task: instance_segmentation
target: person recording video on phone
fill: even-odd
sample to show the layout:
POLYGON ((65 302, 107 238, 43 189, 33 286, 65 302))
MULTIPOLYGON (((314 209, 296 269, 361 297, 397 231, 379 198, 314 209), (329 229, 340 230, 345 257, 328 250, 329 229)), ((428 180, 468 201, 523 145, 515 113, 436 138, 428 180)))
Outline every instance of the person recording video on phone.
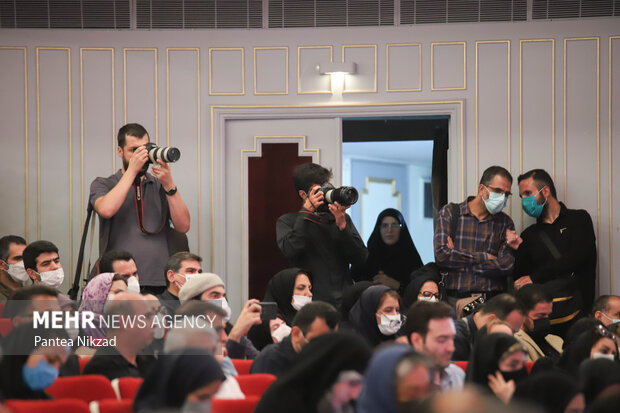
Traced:
POLYGON ((140 271, 140 282, 143 292, 159 294, 165 290, 166 281, 162 275, 169 255, 168 236, 169 219, 171 220, 175 230, 184 234, 190 229, 190 217, 189 212, 175 185, 168 162, 177 160, 180 154, 176 148, 158 148, 150 144, 149 135, 144 127, 136 123, 131 123, 119 128, 117 152, 122 161, 122 168, 108 178, 98 177, 91 184, 89 201, 100 217, 99 247, 101 256, 106 250, 117 249, 129 251, 133 256, 140 271), (151 173, 146 172, 152 162, 151 173))
POLYGON ((343 188, 331 191, 330 197, 326 197, 324 192, 329 192, 328 185, 333 172, 315 163, 304 163, 296 167, 293 172, 293 180, 295 188, 302 201, 301 209, 297 212, 287 213, 279 218, 276 225, 277 244, 292 266, 307 269, 313 276, 313 299, 329 302, 337 307, 340 303, 344 287, 352 283, 348 270, 350 264, 363 264, 369 255, 364 243, 346 211, 357 199, 357 192, 352 188, 343 188), (346 206, 332 199, 333 193, 339 191, 342 198, 352 200, 346 206), (346 192, 353 191, 353 195, 346 192))

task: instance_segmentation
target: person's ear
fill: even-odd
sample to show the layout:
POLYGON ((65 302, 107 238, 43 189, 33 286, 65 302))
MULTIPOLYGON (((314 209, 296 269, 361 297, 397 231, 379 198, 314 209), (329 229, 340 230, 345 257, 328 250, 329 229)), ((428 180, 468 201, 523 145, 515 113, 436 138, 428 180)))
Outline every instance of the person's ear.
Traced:
POLYGON ((423 338, 419 333, 413 332, 415 333, 411 333, 410 338, 411 345, 413 346, 415 350, 420 352, 422 350, 423 344, 423 338))
POLYGON ((119 157, 123 158, 123 149, 119 146, 117 146, 117 152, 119 156, 119 157))
POLYGON ((0 260, 0 270, 3 271, 8 271, 8 263, 5 261, 1 259, 0 260))
POLYGON ((172 270, 168 270, 166 274, 166 276, 169 282, 172 283, 174 280, 174 274, 175 274, 172 270))
POLYGON ((549 187, 545 185, 542 189, 541 192, 545 199, 548 199, 551 195, 551 193, 549 187))
POLYGON ((483 184, 479 184, 478 189, 478 195, 480 195, 484 200, 484 194, 486 191, 486 189, 484 185, 483 184))
POLYGON ((307 196, 306 192, 302 190, 298 190, 298 194, 301 199, 305 201, 305 200, 307 197, 307 196))
POLYGON ((36 280, 37 280, 37 276, 35 270, 28 268, 26 271, 28 275, 33 282, 36 280))
POLYGON ((597 310, 594 314, 594 318, 598 320, 599 320, 603 317, 600 316, 602 316, 602 312, 597 310))

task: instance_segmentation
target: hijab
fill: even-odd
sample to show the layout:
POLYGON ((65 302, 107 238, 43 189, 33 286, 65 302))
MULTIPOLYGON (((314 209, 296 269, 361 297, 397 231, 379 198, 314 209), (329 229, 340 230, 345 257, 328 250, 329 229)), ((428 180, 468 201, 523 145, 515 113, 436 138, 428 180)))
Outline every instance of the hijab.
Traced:
POLYGON ((255 413, 289 413, 293 411, 297 413, 315 413, 320 400, 336 381, 341 372, 351 370, 363 373, 371 356, 372 349, 354 334, 345 332, 335 332, 322 335, 312 339, 302 350, 294 360, 289 370, 275 381, 263 394, 256 408, 255 413))
POLYGON ((352 308, 358 300, 364 290, 373 285, 370 281, 359 281, 352 285, 344 288, 343 292, 342 301, 340 306, 341 318, 340 329, 344 328, 353 329, 349 322, 349 314, 352 308))
POLYGON ((415 352, 412 347, 400 344, 396 344, 381 348, 373 356, 365 373, 363 387, 357 405, 357 413, 374 413, 378 412, 387 413, 398 413, 398 409, 396 395, 395 371, 398 364, 403 357, 407 355, 415 352))
POLYGON ((590 359, 583 362, 579 367, 578 374, 580 385, 585 397, 586 405, 590 405, 606 387, 616 384, 620 384, 620 363, 605 359, 590 359))
POLYGON ((600 331, 607 332, 603 327, 597 326, 584 331, 565 348, 558 361, 558 366, 570 374, 576 376, 578 372, 580 364, 585 360, 589 360, 591 357, 591 349, 597 342, 605 336, 600 331))
POLYGON ((46 399, 51 398, 43 391, 34 391, 30 389, 23 379, 23 375, 22 370, 29 357, 39 346, 35 346, 35 337, 39 337, 43 340, 59 338, 64 339, 68 338, 66 331, 62 329, 33 328, 32 323, 24 323, 13 329, 4 339, 2 345, 2 350, 3 356, 0 362, 0 387, 2 395, 5 399, 46 399))
POLYGON ((182 407, 188 395, 196 390, 216 381, 222 382, 226 379, 219 364, 207 350, 199 348, 184 348, 160 356, 149 372, 139 389, 132 406, 136 412, 145 411, 154 411, 168 409, 178 409, 182 407))
POLYGON ((98 339, 106 337, 106 329, 102 321, 104 307, 108 297, 115 273, 101 273, 90 280, 84 289, 82 296, 82 300, 79 307, 79 312, 91 312, 95 314, 94 329, 87 325, 82 329, 85 335, 98 339))
POLYGON ((418 296, 423 285, 428 281, 432 281, 437 284, 439 293, 443 297, 444 294, 440 285, 441 278, 439 274, 438 268, 435 263, 430 263, 414 271, 411 275, 411 280, 404 290, 402 301, 403 308, 408 309, 418 300, 418 296))
POLYGON ((423 263, 411 237, 403 215, 397 209, 389 208, 382 211, 378 217, 373 231, 369 238, 367 243, 369 255, 364 266, 352 268, 352 274, 354 279, 365 280, 369 280, 381 271, 390 277, 395 279, 401 283, 400 291, 403 291, 409 281, 409 274, 418 268, 422 267, 423 263), (399 240, 393 245, 386 245, 382 238, 380 230, 383 219, 389 216, 395 218, 401 225, 399 240))
POLYGON ((382 285, 375 285, 369 287, 362 292, 360 297, 351 310, 349 314, 349 320, 350 324, 355 331, 367 340, 371 346, 375 346, 384 341, 396 339, 396 336, 386 336, 381 333, 378 327, 376 317, 378 307, 382 296, 388 291, 394 291, 390 288, 382 285))
POLYGON ((575 379, 564 373, 556 371, 546 371, 534 376, 531 376, 517 384, 513 399, 518 399, 527 402, 532 402, 542 407, 549 413, 563 413, 566 407, 575 396, 581 392, 575 379))
MULTIPOLYGON (((490 391, 488 384, 488 375, 494 375, 499 369, 500 360, 506 352, 524 351, 522 346, 516 338, 507 334, 501 333, 493 333, 484 336, 476 343, 472 351, 471 357, 468 363, 466 374, 466 381, 477 384, 490 391)), ((523 370, 526 370, 524 365, 523 370)))

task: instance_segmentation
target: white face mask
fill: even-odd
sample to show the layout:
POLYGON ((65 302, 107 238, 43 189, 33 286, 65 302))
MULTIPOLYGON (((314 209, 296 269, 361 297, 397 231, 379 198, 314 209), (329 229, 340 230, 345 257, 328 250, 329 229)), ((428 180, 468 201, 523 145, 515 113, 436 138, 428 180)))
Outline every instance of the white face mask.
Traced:
POLYGON ((127 285, 128 285, 127 291, 133 293, 140 294, 140 285, 138 279, 134 276, 130 276, 127 281, 127 285))
POLYGON ((602 312, 601 313, 609 320, 611 320, 611 324, 614 324, 620 322, 620 319, 615 319, 602 312))
POLYGON ((611 361, 614 361, 615 357, 614 358, 614 354, 606 354, 595 352, 592 355, 592 359, 597 359, 601 358, 603 359, 607 359, 611 361))
POLYGON ((41 283, 52 288, 57 289, 62 283, 64 279, 64 274, 63 267, 55 270, 51 271, 44 272, 39 274, 40 275, 41 283))
POLYGON ((427 297, 423 296, 419 296, 418 299, 418 301, 424 301, 433 302, 437 302, 438 300, 435 296, 427 297))
POLYGON ((208 301, 211 303, 219 306, 226 312, 226 316, 224 318, 224 322, 227 322, 226 323, 230 320, 232 311, 225 297, 217 299, 211 300, 208 301))
POLYGON ((297 295, 293 295, 292 305, 295 310, 299 311, 302 307, 311 302, 312 302, 312 297, 297 295))
POLYGON ((380 324, 378 324, 378 328, 382 334, 388 336, 396 334, 400 330, 402 322, 400 314, 393 315, 381 314, 376 314, 380 316, 380 324))
POLYGON ((10 264, 8 267, 8 273, 14 281, 22 284, 29 279, 29 277, 24 266, 23 260, 15 264, 10 264))
POLYGON ((180 413, 211 413, 211 400, 201 401, 195 402, 187 400, 186 399, 180 413))
POLYGON ((67 328, 65 329, 68 335, 71 340, 76 340, 79 334, 79 328, 75 328, 71 327, 72 328, 67 328))
POLYGON ((286 337, 290 335, 292 328, 287 325, 284 323, 271 333, 272 339, 273 337, 274 342, 278 343, 280 342, 286 337))
POLYGON ((153 320, 152 324, 154 334, 153 338, 156 339, 163 339, 165 335, 165 331, 163 315, 157 314, 153 317, 157 319, 157 321, 153 320))

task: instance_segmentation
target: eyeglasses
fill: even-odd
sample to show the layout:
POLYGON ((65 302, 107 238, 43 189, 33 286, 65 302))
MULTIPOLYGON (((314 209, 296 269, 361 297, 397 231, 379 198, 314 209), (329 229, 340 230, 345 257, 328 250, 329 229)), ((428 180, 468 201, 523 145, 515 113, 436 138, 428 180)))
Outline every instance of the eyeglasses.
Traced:
POLYGON ((441 296, 439 293, 435 293, 428 291, 424 291, 420 293, 423 297, 429 298, 434 297, 438 300, 442 297, 441 296))
POLYGON ((398 229, 402 227, 402 224, 398 223, 394 223, 390 224, 386 223, 382 223, 380 227, 382 230, 386 230, 389 228, 394 229, 398 229))
POLYGON ((503 194, 507 197, 509 197, 513 194, 509 191, 503 191, 502 189, 495 187, 487 186, 488 189, 495 193, 503 194))

